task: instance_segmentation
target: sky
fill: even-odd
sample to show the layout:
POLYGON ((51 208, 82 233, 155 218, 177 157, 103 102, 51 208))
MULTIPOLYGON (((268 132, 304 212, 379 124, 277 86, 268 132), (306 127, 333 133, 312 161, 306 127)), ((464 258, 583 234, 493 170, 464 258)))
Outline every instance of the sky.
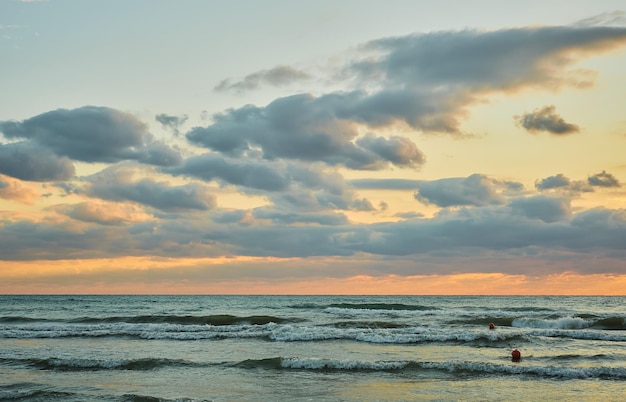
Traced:
POLYGON ((269 294, 624 295, 626 287, 626 10, 623 1, 367 1, 124 1, 0 1, 0 293, 69 294, 269 294))

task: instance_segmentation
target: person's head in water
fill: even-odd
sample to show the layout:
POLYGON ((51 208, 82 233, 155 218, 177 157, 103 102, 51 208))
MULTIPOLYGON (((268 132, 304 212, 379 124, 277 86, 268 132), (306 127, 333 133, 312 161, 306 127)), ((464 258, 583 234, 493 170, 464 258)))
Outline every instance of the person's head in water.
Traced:
POLYGON ((518 349, 514 349, 512 352, 511 357, 512 355, 512 361, 515 362, 519 362, 521 359, 521 353, 518 349))

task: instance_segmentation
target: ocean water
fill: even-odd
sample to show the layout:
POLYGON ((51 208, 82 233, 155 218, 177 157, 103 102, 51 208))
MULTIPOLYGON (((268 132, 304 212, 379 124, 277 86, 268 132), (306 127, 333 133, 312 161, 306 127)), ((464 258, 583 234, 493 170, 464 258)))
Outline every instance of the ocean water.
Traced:
POLYGON ((474 400, 527 400, 617 401, 626 399, 626 313, 624 297, 547 297, 337 296, 4 296, 0 296, 0 400, 35 401, 247 401, 474 400), (522 361, 511 361, 511 350, 520 349, 522 361))

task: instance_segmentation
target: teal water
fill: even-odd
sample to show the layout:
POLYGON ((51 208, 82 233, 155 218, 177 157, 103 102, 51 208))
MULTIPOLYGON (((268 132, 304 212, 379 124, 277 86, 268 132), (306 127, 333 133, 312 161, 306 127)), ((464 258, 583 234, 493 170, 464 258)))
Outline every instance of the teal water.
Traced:
POLYGON ((623 400, 626 390, 626 331, 624 297, 588 297, 290 296, 0 296, 0 399, 30 401, 221 401, 326 400, 331 401, 386 400, 623 400), (511 362, 511 352, 515 347, 523 353, 521 362, 511 362))

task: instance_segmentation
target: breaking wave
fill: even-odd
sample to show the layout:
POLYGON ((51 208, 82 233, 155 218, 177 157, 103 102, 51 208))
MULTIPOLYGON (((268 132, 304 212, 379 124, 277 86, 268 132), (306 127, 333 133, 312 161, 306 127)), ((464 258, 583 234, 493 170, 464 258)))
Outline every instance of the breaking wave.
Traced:
POLYGON ((236 364, 234 366, 247 369, 303 370, 324 371, 433 371, 456 376, 496 375, 513 375, 536 376, 544 378, 577 379, 626 379, 626 368, 592 367, 535 366, 512 363, 504 364, 460 361, 442 362, 406 361, 363 361, 308 358, 293 358, 276 357, 258 360, 250 359, 236 364))

